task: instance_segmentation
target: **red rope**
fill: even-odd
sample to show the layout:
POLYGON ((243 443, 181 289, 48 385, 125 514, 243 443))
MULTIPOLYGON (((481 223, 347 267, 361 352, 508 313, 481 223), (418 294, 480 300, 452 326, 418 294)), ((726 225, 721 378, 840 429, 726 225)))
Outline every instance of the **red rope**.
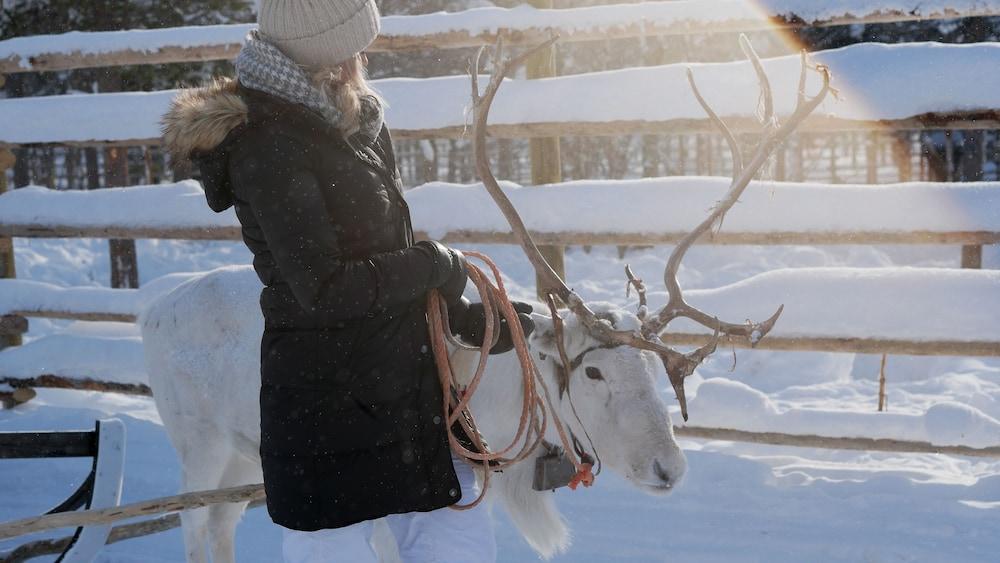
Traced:
POLYGON ((594 479, 590 464, 584 463, 576 457, 563 424, 557 415, 547 386, 532 358, 517 314, 506 292, 499 269, 488 257, 480 253, 471 251, 464 254, 470 259, 477 259, 484 263, 492 275, 493 281, 477 266, 469 262, 468 269, 469 277, 479 292, 486 316, 483 345, 478 348, 479 358, 476 370, 466 388, 458 388, 446 345, 450 339, 446 306, 436 289, 428 293, 428 318, 434 355, 444 396, 443 407, 450 447, 457 456, 476 466, 485 468, 481 493, 471 504, 452 506, 458 510, 469 509, 479 504, 486 495, 492 470, 501 470, 530 456, 541 444, 547 427, 549 412, 565 452, 578 471, 569 485, 574 491, 580 483, 589 488, 594 479), (523 390, 522 408, 517 432, 509 444, 497 451, 486 452, 471 414, 467 417, 463 414, 477 389, 484 373, 492 346, 498 333, 501 315, 506 320, 520 365, 523 390), (457 420, 480 451, 473 451, 463 446, 454 435, 451 427, 457 420), (452 405, 450 390, 454 386, 460 390, 458 404, 452 405), (540 386, 545 399, 537 392, 540 386))

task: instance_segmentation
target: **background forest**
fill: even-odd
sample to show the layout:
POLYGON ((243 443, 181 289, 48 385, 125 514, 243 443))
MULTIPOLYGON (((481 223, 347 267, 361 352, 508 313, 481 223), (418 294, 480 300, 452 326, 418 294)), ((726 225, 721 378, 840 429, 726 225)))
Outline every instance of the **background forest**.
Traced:
MULTIPOLYGON (((997 179, 997 135, 994 131, 930 132, 801 134, 787 143, 799 156, 793 170, 785 172, 783 161, 768 174, 777 179, 832 182, 863 181, 865 173, 864 152, 872 149, 881 159, 879 182, 916 180, 969 181, 997 179)), ((253 22, 254 2, 246 0, 190 0, 179 4, 149 0, 99 0, 80 2, 65 0, 4 0, 0 20, 0 39, 62 32, 68 29, 94 31, 253 22)), ((624 178, 690 174, 709 175, 726 173, 729 158, 721 138, 711 134, 680 135, 626 135, 615 137, 562 137, 562 178, 624 178)), ((640 66, 732 60, 740 57, 734 34, 722 33, 599 41, 560 45, 556 61, 558 75, 640 66)), ((153 91, 200 83, 215 75, 233 73, 229 62, 110 67, 59 72, 15 74, 5 78, 3 97, 54 95, 78 92, 153 91)), ((939 41, 953 44, 997 40, 998 18, 967 18, 959 20, 810 28, 794 32, 794 42, 769 33, 759 33, 751 38, 763 56, 785 55, 796 41, 810 50, 830 49, 861 42, 939 41)), ((119 173, 109 183, 104 156, 99 149, 49 146, 16 149, 18 160, 11 179, 16 188, 31 184, 70 189, 88 189, 121 184, 119 173)), ((445 140, 399 141, 400 167, 407 187, 431 181, 468 182, 475 180, 468 140, 445 140)), ((393 76, 425 77, 464 73, 471 50, 440 50, 372 55, 369 71, 373 78, 393 76)), ((183 163, 171 163, 156 147, 128 149, 128 181, 124 185, 182 179, 192 173, 183 163)), ((415 14, 493 6, 514 6, 520 2, 503 0, 384 0, 379 3, 384 14, 415 14)), ((525 184, 532 183, 527 140, 498 140, 494 147, 498 176, 525 184)), ((616 3, 608 0, 555 0, 556 8, 616 3)))

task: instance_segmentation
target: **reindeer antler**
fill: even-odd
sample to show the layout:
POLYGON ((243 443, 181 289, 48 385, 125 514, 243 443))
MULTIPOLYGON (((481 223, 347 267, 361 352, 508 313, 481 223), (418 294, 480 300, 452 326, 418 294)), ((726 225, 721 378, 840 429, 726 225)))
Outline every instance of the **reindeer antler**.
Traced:
POLYGON ((694 242, 719 222, 738 200, 750 182, 776 149, 820 104, 830 90, 830 72, 824 65, 815 68, 823 77, 823 87, 816 96, 808 99, 804 90, 808 62, 803 52, 802 70, 799 82, 800 89, 796 108, 786 123, 779 125, 774 113, 771 85, 760 61, 745 35, 740 35, 740 42, 758 76, 763 103, 762 138, 749 164, 743 165, 744 157, 731 131, 712 109, 700 93, 691 70, 686 74, 696 98, 714 124, 728 140, 734 164, 733 181, 724 198, 718 203, 709 216, 679 242, 672 252, 665 267, 664 280, 669 296, 668 304, 645 322, 644 330, 656 334, 661 333, 671 321, 679 317, 685 317, 727 336, 748 338, 751 345, 755 345, 771 330, 783 310, 783 305, 768 319, 761 323, 731 323, 723 322, 687 304, 677 278, 680 263, 694 242))
POLYGON ((681 260, 694 242, 724 217, 771 154, 822 101, 830 90, 830 72, 823 65, 814 68, 823 75, 823 89, 815 96, 809 99, 804 91, 808 63, 804 53, 797 108, 786 124, 779 126, 774 116, 772 91, 762 64, 745 36, 740 37, 741 45, 757 73, 761 89, 763 136, 750 163, 746 165, 735 136, 703 98, 689 69, 688 78, 697 100, 725 137, 733 156, 733 181, 727 194, 706 219, 680 241, 671 254, 664 275, 670 301, 654 315, 645 314, 645 286, 627 269, 629 285, 639 292, 642 327, 639 332, 615 330, 611 324, 597 317, 579 296, 567 286, 541 254, 516 210, 501 188, 491 170, 486 147, 486 134, 490 107, 505 77, 534 53, 553 44, 559 38, 553 37, 513 59, 505 59, 502 35, 498 37, 493 54, 493 73, 484 93, 480 93, 478 75, 483 48, 478 51, 470 68, 474 116, 474 148, 478 175, 510 225, 515 236, 538 275, 544 295, 557 295, 570 309, 595 338, 610 344, 624 345, 657 353, 663 362, 678 399, 684 420, 688 419, 684 382, 705 359, 715 351, 721 335, 747 337, 753 345, 769 332, 782 312, 783 306, 766 322, 741 324, 726 323, 686 304, 676 278, 681 260), (688 354, 683 354, 664 345, 658 336, 676 317, 686 317, 714 330, 713 337, 708 344, 688 354))
POLYGON ((610 324, 596 317, 579 296, 568 287, 542 255, 513 205, 500 187, 490 167, 486 146, 486 136, 489 111, 496 94, 507 74, 525 62, 532 54, 553 44, 559 38, 555 36, 513 59, 506 59, 503 38, 500 34, 494 47, 492 75, 485 91, 481 94, 479 89, 478 72, 484 47, 477 52, 470 69, 474 115, 474 148, 477 172, 485 187, 509 223, 516 238, 539 277, 542 293, 556 295, 582 320, 587 328, 599 338, 616 342, 631 333, 615 334, 610 324))

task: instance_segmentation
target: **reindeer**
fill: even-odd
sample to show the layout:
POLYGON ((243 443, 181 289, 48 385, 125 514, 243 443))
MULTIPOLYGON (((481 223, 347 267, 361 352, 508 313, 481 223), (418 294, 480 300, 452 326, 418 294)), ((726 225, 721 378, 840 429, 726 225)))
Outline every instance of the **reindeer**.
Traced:
MULTIPOLYGON (((820 66, 824 86, 818 95, 809 99, 804 92, 807 64, 804 53, 798 105, 787 123, 779 126, 775 118, 769 83, 760 63, 745 37, 740 40, 759 77, 763 103, 763 133, 754 156, 746 165, 734 136, 704 101, 690 72, 687 77, 699 102, 729 142, 734 162, 733 186, 707 218, 674 248, 663 274, 669 295, 668 303, 652 315, 648 310, 644 284, 627 269, 628 287, 637 289, 639 304, 637 314, 607 303, 586 303, 559 278, 538 251, 515 209, 504 195, 490 169, 486 148, 486 127, 489 108, 505 76, 535 50, 505 61, 502 39, 495 46, 492 79, 482 95, 477 82, 481 49, 470 71, 473 89, 476 167, 484 184, 507 218, 540 279, 542 293, 549 296, 550 315, 532 314, 537 328, 527 343, 547 387, 559 391, 550 414, 562 420, 583 452, 649 494, 667 494, 677 486, 686 471, 686 460, 674 437, 670 416, 656 386, 665 371, 675 391, 685 421, 688 417, 683 381, 717 346, 723 336, 758 341, 772 328, 782 308, 764 323, 727 324, 686 304, 676 277, 680 261, 693 242, 719 222, 779 144, 821 101, 829 90, 829 72, 820 66), (714 332, 707 344, 685 355, 668 347, 658 338, 675 317, 688 317, 714 332), (557 297, 571 312, 564 321, 555 306, 557 297)), ((260 483, 259 340, 264 324, 257 302, 261 285, 251 267, 226 267, 192 279, 148 305, 139 317, 151 386, 158 411, 182 465, 182 490, 193 491, 260 483)), ((569 533, 550 492, 533 489, 535 460, 547 451, 541 447, 521 462, 494 476, 490 496, 502 504, 525 539, 543 557, 547 558, 569 547, 569 533)), ((516 432, 524 392, 513 352, 493 357, 470 406, 488 443, 508 444, 516 432)), ((230 503, 181 513, 188 562, 204 562, 210 550, 214 563, 234 562, 234 533, 246 503, 230 503)), ((479 358, 472 352, 453 346, 450 356, 458 371, 471 371, 479 358)), ((557 442, 550 429, 545 439, 557 442)))

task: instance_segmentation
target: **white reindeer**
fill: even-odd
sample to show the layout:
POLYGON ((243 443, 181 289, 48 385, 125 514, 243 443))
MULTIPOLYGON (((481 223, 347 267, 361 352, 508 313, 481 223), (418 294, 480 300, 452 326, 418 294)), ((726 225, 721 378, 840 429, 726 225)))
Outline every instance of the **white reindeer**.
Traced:
MULTIPOLYGON (((166 430, 181 460, 184 491, 207 490, 261 482, 262 477, 258 450, 260 438, 259 401, 260 380, 259 341, 264 324, 257 303, 261 285, 251 267, 227 267, 192 279, 150 304, 140 319, 151 389, 166 430)), ((665 372, 656 354, 628 347, 604 348, 571 317, 567 321, 564 340, 570 358, 584 354, 570 376, 569 389, 557 403, 557 414, 580 439, 586 450, 593 448, 606 467, 651 494, 666 494, 681 480, 686 468, 684 456, 674 439, 670 416, 654 384, 665 372), (571 397, 580 421, 572 414, 571 397)), ((545 558, 568 547, 569 534, 550 493, 532 489, 536 452, 531 458, 492 477, 491 488, 529 544, 545 558)), ((513 352, 492 357, 471 407, 488 442, 503 445, 513 438, 521 411, 522 391, 517 358, 513 352)), ((182 513, 182 518, 188 562, 205 561, 207 547, 216 563, 233 561, 235 528, 245 507, 245 503, 216 505, 182 513)), ((556 348, 551 317, 533 314, 537 327, 528 344, 550 389, 559 389, 556 348)), ((637 316, 606 304, 593 305, 598 314, 622 330, 638 329, 637 316)), ((473 354, 462 350, 452 355, 457 365, 470 365, 473 354)), ((556 435, 547 438, 557 444, 556 435)))
MULTIPOLYGON (((782 309, 763 323, 727 323, 687 305, 676 277, 680 262, 691 245, 720 222, 779 144, 820 104, 831 88, 828 69, 818 66, 824 84, 818 95, 809 99, 804 91, 808 66, 804 54, 797 106, 787 122, 779 126, 768 79, 748 40, 741 36, 741 43, 760 78, 762 106, 762 135, 752 158, 744 159, 734 135, 703 100, 689 72, 693 94, 728 141, 733 155, 733 181, 728 193, 704 221, 679 241, 667 262, 664 277, 670 301, 656 313, 647 313, 644 285, 627 272, 641 299, 638 316, 607 304, 587 304, 557 276, 538 250, 490 169, 486 149, 486 128, 490 105, 506 75, 531 53, 506 62, 498 40, 490 83, 481 95, 477 84, 479 56, 472 70, 476 167, 484 185, 499 206, 539 277, 541 291, 566 303, 573 312, 562 332, 565 356, 558 350, 557 325, 550 317, 534 314, 537 329, 527 344, 551 390, 566 385, 570 392, 560 394, 552 416, 558 416, 578 436, 591 436, 582 443, 609 468, 648 493, 663 494, 675 487, 685 472, 685 459, 674 439, 670 418, 653 382, 666 371, 687 419, 684 381, 724 336, 758 342, 773 326, 782 309), (670 348, 659 339, 671 321, 682 316, 715 331, 706 345, 686 355, 670 348), (568 377, 558 366, 571 364, 568 377)), ((259 340, 264 326, 257 302, 261 284, 249 267, 220 269, 189 281, 149 305, 140 318, 151 387, 166 430, 182 461, 184 491, 219 488, 261 482, 259 452, 259 340)), ((551 493, 532 489, 535 455, 495 476, 493 491, 529 544, 544 558, 567 548, 569 533, 554 504, 551 493)), ((492 359, 471 407, 488 442, 507 444, 516 431, 523 391, 513 352, 492 359)), ((245 507, 245 503, 218 505, 182 513, 188 562, 203 562, 210 548, 215 563, 234 561, 234 529, 245 507)), ((469 351, 454 351, 456 366, 473 364, 469 351)))

